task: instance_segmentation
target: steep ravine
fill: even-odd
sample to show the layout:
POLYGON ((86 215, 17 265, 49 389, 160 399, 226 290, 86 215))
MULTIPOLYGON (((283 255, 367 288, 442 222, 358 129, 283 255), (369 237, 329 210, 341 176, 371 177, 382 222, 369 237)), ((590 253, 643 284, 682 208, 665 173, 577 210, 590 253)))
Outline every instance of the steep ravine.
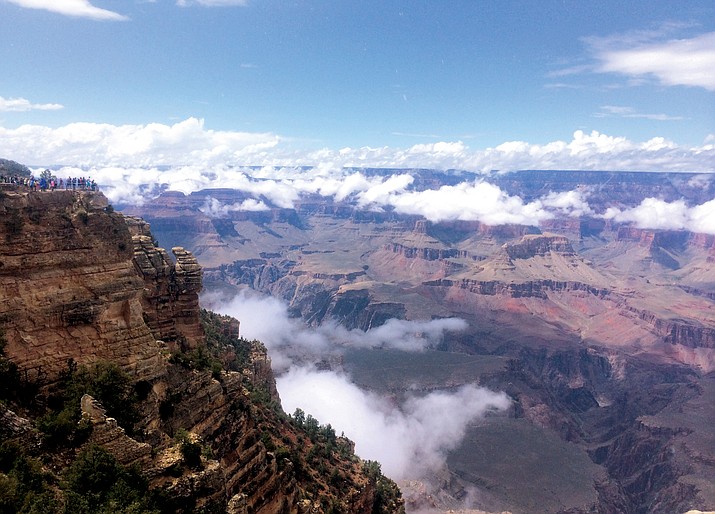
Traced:
MULTIPOLYGON (((539 333, 533 316, 516 311, 487 321, 474 317, 474 332, 446 340, 441 349, 479 355, 497 355, 511 359, 506 370, 479 378, 482 383, 494 389, 506 391, 516 401, 515 418, 556 433, 560 438, 581 448, 593 464, 602 468, 604 474, 594 482, 593 503, 568 512, 616 512, 642 514, 653 512, 684 512, 693 507, 706 508, 713 497, 713 488, 693 485, 693 473, 711 473, 712 466, 694 469, 684 455, 698 452, 702 443, 680 442, 683 436, 693 431, 685 424, 673 427, 643 420, 677 404, 700 401, 703 377, 689 366, 659 362, 647 357, 594 343, 578 348, 583 342, 566 328, 550 324, 539 333)), ((375 302, 368 288, 350 288, 351 277, 308 277, 294 272, 295 262, 272 259, 240 261, 211 272, 214 279, 250 287, 287 300, 295 314, 315 323, 332 318, 349 327, 370 328, 390 317, 404 317, 404 305, 375 302)), ((424 283, 422 288, 438 302, 456 309, 466 293, 474 298, 476 307, 493 296, 497 301, 544 301, 556 294, 572 294, 607 305, 627 305, 628 297, 616 291, 582 282, 545 279, 513 283, 442 279, 424 283)), ((682 329, 634 307, 625 311, 644 323, 644 333, 661 338, 664 345, 710 348, 710 330, 690 324, 682 329)), ((456 496, 475 484, 459 478, 461 472, 474 481, 474 470, 466 464, 443 486, 456 496)), ((522 247, 512 247, 513 258, 529 258, 532 254, 522 247)), ((430 258, 433 254, 414 252, 410 258, 430 258)), ((475 444, 488 444, 494 441, 479 439, 479 433, 474 433, 475 444)), ((478 481, 489 495, 490 479, 478 481)), ((524 498, 509 497, 517 507, 524 498)), ((547 512, 559 512, 557 501, 547 512)), ((462 447, 461 453, 473 451, 471 447, 462 447)), ((514 434, 530 433, 519 428, 514 434)), ((466 308, 459 315, 470 316, 466 308)), ((549 470, 557 477, 559 470, 549 470)))

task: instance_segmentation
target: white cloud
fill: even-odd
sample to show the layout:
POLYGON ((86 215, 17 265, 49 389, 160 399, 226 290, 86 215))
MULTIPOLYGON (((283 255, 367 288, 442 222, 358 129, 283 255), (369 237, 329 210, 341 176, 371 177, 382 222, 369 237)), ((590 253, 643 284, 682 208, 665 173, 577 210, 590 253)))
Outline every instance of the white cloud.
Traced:
POLYGON ((551 192, 541 199, 544 207, 555 213, 568 216, 585 216, 592 215, 593 212, 587 201, 587 193, 583 191, 575 191, 559 192, 561 193, 551 192))
POLYGON ((521 198, 507 195, 497 186, 485 182, 465 183, 454 186, 443 186, 435 190, 415 191, 393 196, 388 199, 390 205, 394 206, 396 211, 405 214, 417 214, 435 222, 447 220, 478 220, 490 225, 513 224, 537 225, 539 221, 553 217, 540 202, 524 203, 521 198))
POLYGON ((383 205, 389 202, 391 198, 405 193, 407 188, 415 180, 410 174, 400 174, 391 176, 382 182, 374 183, 367 189, 357 195, 359 207, 364 207, 372 205, 383 205))
MULTIPOLYGON (((639 142, 597 132, 575 131, 570 141, 553 141, 542 145, 521 141, 509 141, 492 148, 474 151, 461 142, 417 145, 407 148, 371 147, 302 151, 291 148, 286 140, 275 134, 210 130, 201 119, 190 118, 174 124, 118 125, 87 123, 74 123, 57 128, 35 125, 24 125, 13 129, 0 126, 0 155, 31 166, 67 165, 57 176, 89 175, 96 179, 111 201, 117 203, 136 203, 154 196, 166 188, 188 193, 202 189, 219 187, 237 189, 267 206, 293 207, 302 194, 317 194, 340 201, 349 200, 359 207, 374 209, 395 208, 398 212, 421 214, 432 220, 457 219, 477 219, 486 223, 536 223, 564 210, 554 197, 528 202, 506 195, 495 186, 479 182, 464 183, 421 192, 413 191, 413 177, 404 171, 388 176, 374 176, 352 171, 351 167, 460 169, 483 173, 493 170, 544 169, 620 170, 627 171, 715 171, 715 145, 709 136, 702 146, 687 147, 661 137, 639 142)), ((264 208, 256 203, 241 205, 243 209, 264 208)), ((576 212, 579 208, 574 204, 567 208, 576 212)))
POLYGON ((12 154, 22 162, 33 164, 59 164, 102 167, 111 166, 144 167, 191 164, 204 165, 220 162, 244 162, 267 158, 262 153, 276 146, 280 139, 273 134, 224 131, 205 129, 203 120, 189 118, 172 125, 153 123, 142 125, 115 125, 79 122, 56 128, 33 125, 24 125, 14 129, 0 128, 0 153, 7 155, 12 154))
POLYGON ((24 112, 34 110, 56 110, 63 109, 64 105, 52 103, 40 104, 32 103, 28 100, 24 98, 5 98, 0 95, 0 112, 24 112))
POLYGON ((346 348, 390 348, 418 352, 439 343, 446 332, 462 331, 467 328, 466 321, 456 318, 437 319, 425 321, 413 320, 409 321, 392 319, 380 326, 364 332, 360 330, 349 330, 331 321, 324 322, 321 326, 313 328, 306 327, 301 320, 289 317, 287 304, 275 298, 255 295, 248 292, 243 292, 231 299, 204 297, 201 302, 215 311, 234 316, 241 321, 241 331, 245 338, 261 340, 270 349, 275 369, 284 371, 297 359, 310 359, 319 360, 331 351, 340 351, 346 348))
MULTIPOLYGON (((555 141, 541 145, 522 141, 509 141, 495 147, 481 150, 471 149, 461 142, 445 142, 415 145, 409 148, 373 147, 309 150, 291 149, 289 141, 275 134, 210 130, 201 119, 189 118, 174 124, 118 125, 87 123, 74 123, 57 128, 35 125, 24 125, 13 129, 0 127, 0 154, 31 165, 67 164, 72 166, 119 167, 193 166, 202 169, 218 166, 315 166, 323 170, 341 170, 344 166, 359 167, 460 169, 481 172, 497 169, 504 171, 523 169, 645 170, 652 171, 715 171, 715 146, 707 141, 701 147, 689 147, 669 142, 665 145, 646 144, 594 131, 588 132, 577 130, 570 141, 555 141)), ((324 174, 326 187, 335 187, 328 175, 324 174)), ((651 141, 666 141, 660 137, 651 141)))
POLYGON ((679 85, 705 88, 715 92, 715 32, 704 33, 690 38, 659 41, 661 33, 655 32, 613 36, 602 38, 589 38, 584 40, 589 44, 598 63, 593 71, 604 73, 616 73, 636 78, 655 77, 662 85, 673 86, 679 85))
POLYGON ((506 395, 470 385, 451 392, 439 391, 421 397, 413 396, 401 405, 359 388, 344 374, 331 371, 316 371, 312 365, 330 354, 349 347, 374 348, 395 348, 407 351, 420 351, 440 340, 445 331, 466 329, 466 323, 458 318, 424 321, 389 320, 385 325, 368 331, 348 330, 334 323, 329 323, 313 328, 306 327, 301 320, 288 317, 286 305, 275 298, 242 294, 228 301, 202 297, 202 303, 219 312, 232 315, 241 321, 241 332, 244 337, 259 339, 266 344, 275 369, 279 370, 277 384, 283 407, 289 413, 300 407, 324 424, 330 423, 337 433, 343 432, 356 443, 356 453, 366 459, 378 460, 386 474, 395 479, 424 479, 444 466, 446 452, 457 447, 464 435, 467 427, 488 411, 508 409, 510 401, 506 395))
POLYGON ((93 6, 88 0, 4 0, 25 8, 44 10, 72 17, 81 17, 99 20, 107 20, 118 21, 127 20, 128 17, 112 11, 93 6))
POLYGON ((681 200, 670 202, 655 198, 646 198, 638 206, 627 209, 610 208, 602 216, 607 219, 612 219, 618 222, 633 223, 636 227, 651 229, 678 230, 682 229, 698 233, 715 234, 715 199, 697 206, 689 207, 681 200))
POLYGON ((602 118, 607 117, 634 118, 646 119, 660 121, 679 121, 685 119, 680 116, 674 116, 660 113, 658 114, 650 114, 640 113, 631 107, 606 105, 600 107, 600 111, 594 114, 594 117, 598 117, 602 118))
POLYGON ((264 211, 270 208, 262 201, 251 198, 244 200, 245 201, 231 204, 225 204, 210 196, 208 196, 203 206, 198 209, 211 218, 226 218, 231 212, 240 211, 264 211))
POLYGON ((412 397, 403 406, 397 406, 374 394, 361 390, 346 377, 332 372, 318 372, 301 366, 278 378, 278 387, 284 408, 290 413, 299 407, 325 424, 330 423, 338 433, 343 432, 356 443, 356 453, 363 458, 380 461, 384 474, 396 480, 424 479, 444 467, 446 452, 457 447, 463 438, 468 426, 490 410, 503 410, 509 408, 510 402, 506 395, 470 385, 465 386, 453 392, 434 392, 422 397, 412 397))

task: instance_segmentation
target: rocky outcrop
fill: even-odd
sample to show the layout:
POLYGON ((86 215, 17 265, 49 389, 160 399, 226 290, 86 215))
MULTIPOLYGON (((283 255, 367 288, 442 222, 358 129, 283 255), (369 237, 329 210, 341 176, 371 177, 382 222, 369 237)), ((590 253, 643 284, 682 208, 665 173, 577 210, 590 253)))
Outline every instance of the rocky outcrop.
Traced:
POLYGON ((510 259, 528 259, 537 256, 543 256, 553 252, 568 256, 574 256, 575 252, 569 240, 563 236, 548 234, 528 235, 524 236, 518 241, 514 243, 506 243, 503 247, 510 259))
POLYGON ((448 259, 453 258, 464 258, 468 256, 467 252, 465 251, 454 248, 428 248, 424 247, 420 248, 407 246, 399 243, 391 243, 385 247, 390 251, 409 259, 417 258, 431 261, 448 259))
POLYGON ((297 262, 286 260, 248 259, 233 262, 232 264, 227 264, 220 266, 217 270, 212 270, 207 273, 207 279, 214 281, 225 281, 234 284, 248 285, 257 290, 262 290, 291 273, 297 262))
POLYGON ((203 335, 199 320, 199 293, 202 287, 202 269, 192 254, 179 246, 172 249, 176 261, 175 265, 164 249, 156 246, 150 232, 149 224, 138 218, 127 218, 127 222, 133 235, 132 242, 134 250, 133 261, 145 284, 142 302, 144 319, 156 338, 166 342, 178 342, 190 349, 202 343, 203 335))
POLYGON ((426 286, 445 287, 457 287, 478 295, 501 295, 513 298, 527 298, 531 297, 545 299, 549 292, 571 292, 575 291, 586 292, 595 296, 603 298, 612 294, 611 291, 580 282, 568 281, 540 280, 519 282, 483 281, 468 279, 457 281, 449 279, 442 279, 422 283, 426 286))
POLYGON ((578 240, 590 237, 599 237, 603 232, 609 228, 610 222, 599 218, 581 217, 571 217, 560 217, 542 221, 539 223, 539 227, 544 231, 566 235, 568 237, 578 240))
POLYGON ((652 312, 644 310, 630 309, 637 314, 640 319, 648 323, 652 328, 654 332, 663 337, 664 341, 670 344, 676 345, 680 345, 691 348, 715 348, 715 328, 708 327, 704 326, 700 323, 696 324, 691 320, 666 319, 658 316, 652 312))
POLYGON ((173 276, 173 285, 175 289, 175 296, 173 300, 174 310, 173 317, 177 331, 187 340, 190 348, 199 344, 203 338, 203 333, 199 320, 199 299, 198 295, 202 288, 202 269, 193 254, 181 247, 175 247, 171 249, 176 261, 173 276))
POLYGON ((620 226, 617 231, 616 240, 621 241, 629 241, 636 242, 643 246, 650 247, 657 247, 671 249, 682 249, 688 244, 691 239, 692 233, 685 231, 644 229, 631 226, 620 226))
POLYGON ((85 394, 81 399, 82 418, 88 420, 92 425, 92 430, 89 441, 103 447, 112 453, 119 462, 127 466, 137 465, 146 467, 151 460, 152 448, 149 444, 139 442, 127 436, 124 428, 119 426, 114 418, 107 417, 105 409, 94 398, 85 394))
POLYGON ((159 346, 144 320, 142 307, 144 284, 132 261, 132 238, 122 216, 106 208, 107 200, 101 193, 63 191, 30 193, 19 191, 5 193, 0 203, 0 213, 5 221, 0 224, 0 275, 0 323, 8 342, 6 352, 28 378, 41 383, 52 383, 66 367, 69 359, 81 364, 105 360, 117 363, 138 379, 151 379, 161 373, 159 346))

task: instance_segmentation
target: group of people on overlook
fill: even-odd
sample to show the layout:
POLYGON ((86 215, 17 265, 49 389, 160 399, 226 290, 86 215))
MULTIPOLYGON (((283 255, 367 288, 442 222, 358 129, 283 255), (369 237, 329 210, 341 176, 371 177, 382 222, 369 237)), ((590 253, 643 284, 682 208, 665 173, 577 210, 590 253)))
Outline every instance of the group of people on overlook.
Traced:
POLYGON ((95 181, 90 178, 80 177, 57 178, 53 176, 49 177, 42 176, 38 179, 33 176, 25 177, 16 175, 10 176, 0 175, 0 183, 7 184, 13 184, 27 187, 31 191, 53 191, 57 189, 74 190, 85 190, 96 191, 98 187, 95 181))

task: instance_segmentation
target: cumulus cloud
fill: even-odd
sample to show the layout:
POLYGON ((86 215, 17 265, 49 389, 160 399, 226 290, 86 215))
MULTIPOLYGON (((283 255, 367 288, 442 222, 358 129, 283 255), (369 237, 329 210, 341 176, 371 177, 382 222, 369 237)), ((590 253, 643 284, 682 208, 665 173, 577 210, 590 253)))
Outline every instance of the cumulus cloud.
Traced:
POLYGON ((119 13, 94 6, 87 0, 5 0, 9 2, 25 8, 44 10, 72 17, 79 17, 100 20, 121 21, 129 18, 119 13))
POLYGON ((645 142, 638 142, 593 131, 575 131, 571 140, 536 144, 523 141, 511 141, 486 149, 471 149, 461 142, 445 142, 415 145, 409 148, 369 147, 301 151, 291 148, 288 141, 276 134, 210 130, 201 119, 190 118, 174 124, 116 125, 88 123, 74 123, 56 128, 34 125, 24 125, 14 129, 0 127, 0 153, 20 162, 36 165, 62 164, 87 167, 127 167, 194 166, 198 168, 217 166, 274 166, 289 167, 312 166, 323 170, 353 167, 460 169, 486 173, 496 169, 503 171, 526 169, 644 170, 655 171, 715 171, 715 146, 706 141, 706 145, 692 147, 671 143, 667 145, 652 144, 664 139, 657 137, 645 142))
POLYGON ((412 397, 403 405, 397 406, 376 395, 362 390, 350 382, 348 377, 332 372, 320 372, 303 367, 292 369, 286 374, 279 377, 277 383, 284 408, 290 413, 299 407, 322 422, 331 424, 338 433, 343 432, 355 442, 357 454, 363 458, 380 461, 384 474, 396 480, 425 478, 445 465, 445 456, 448 451, 456 448, 464 437, 467 427, 490 410, 507 409, 511 403, 506 395, 470 385, 465 386, 453 392, 434 392, 422 397, 412 397))
POLYGON ((705 88, 715 92, 715 75, 712 71, 715 67, 715 32, 704 33, 690 38, 678 39, 658 40, 662 35, 655 31, 598 38, 594 37, 586 39, 597 61, 594 71, 602 73, 616 73, 636 78, 655 77, 660 84, 671 86, 679 85, 705 88))
POLYGON ((526 203, 519 197, 506 195, 498 186, 485 182, 463 183, 454 186, 443 186, 435 190, 409 192, 390 197, 389 202, 397 212, 408 214, 417 214, 436 222, 448 220, 478 220, 490 225, 513 224, 522 224, 533 225, 552 216, 539 201, 526 203))
POLYGON ((203 120, 189 118, 172 125, 153 123, 142 125, 116 125, 80 122, 70 124, 57 128, 33 125, 23 125, 15 129, 0 127, 0 153, 14 156, 21 161, 39 165, 60 164, 102 167, 143 167, 192 164, 197 165, 208 165, 221 162, 249 162, 266 158, 262 153, 276 146, 280 139, 273 134, 210 130, 205 128, 203 120))
POLYGON ((0 95, 0 112, 24 112, 34 110, 59 110, 64 108, 64 105, 53 103, 47 103, 43 104, 33 103, 24 98, 5 98, 0 95))
POLYGON ((445 466, 445 454, 458 446, 468 426, 489 411, 508 409, 510 402, 506 395, 467 384, 456 391, 437 391, 424 396, 413 396, 400 405, 358 387, 344 373, 333 371, 319 371, 311 364, 334 352, 339 352, 346 348, 395 348, 407 351, 420 351, 440 340, 446 331, 463 330, 467 326, 463 320, 451 319, 420 321, 390 320, 384 325, 370 331, 348 330, 332 322, 311 329, 297 319, 289 318, 286 305, 275 298, 241 294, 227 302, 218 298, 203 297, 202 302, 217 311, 237 317, 241 322, 241 331, 244 337, 260 339, 268 347, 275 369, 279 370, 277 385, 284 409, 289 413, 300 407, 324 424, 330 423, 338 433, 342 432, 355 442, 357 455, 381 462, 383 471, 394 479, 422 479, 445 466))
POLYGON ((627 209, 610 208, 603 214, 604 218, 622 222, 632 223, 641 228, 672 230, 687 230, 698 233, 715 234, 715 199, 693 207, 688 207, 684 201, 667 202, 656 198, 646 198, 638 206, 627 209))
POLYGON ((202 206, 198 209, 211 218, 223 218, 228 217, 231 212, 242 211, 262 211, 269 210, 269 207, 262 201, 250 198, 238 203, 229 204, 225 204, 212 197, 208 196, 202 206))
POLYGON ((542 197, 541 201, 544 206, 552 212, 567 216, 583 216, 594 215, 593 211, 589 205, 587 200, 588 192, 584 191, 573 190, 564 192, 549 192, 546 196, 542 197))
POLYGON ((585 203, 575 192, 570 196, 546 197, 528 202, 506 194, 497 187, 479 180, 418 192, 411 174, 403 171, 387 176, 368 175, 355 170, 361 167, 459 169, 487 174, 492 170, 547 169, 621 170, 628 171, 715 171, 715 144, 707 138, 702 146, 687 147, 658 136, 642 143, 597 132, 575 131, 571 140, 534 144, 524 141, 511 141, 483 150, 471 150, 461 142, 417 145, 407 148, 351 148, 298 151, 287 146, 284 139, 274 134, 208 130, 201 119, 190 118, 174 124, 119 125, 75 123, 56 128, 26 124, 14 129, 0 127, 0 155, 33 166, 44 167, 66 164, 57 171, 57 177, 89 176, 95 179, 113 204, 141 203, 168 189, 189 193, 206 188, 229 188, 243 191, 255 201, 235 206, 206 206, 206 210, 216 216, 227 214, 232 209, 254 210, 269 207, 291 208, 304 194, 316 194, 339 201, 348 200, 358 207, 376 210, 390 209, 407 214, 420 214, 433 221, 450 220, 477 220, 490 224, 515 223, 535 224, 556 214, 588 213, 585 203))
POLYGON ((373 205, 382 205, 389 203, 390 199, 396 196, 405 194, 407 187, 415 180, 410 174, 400 174, 391 176, 385 180, 377 183, 373 183, 370 187, 361 192, 357 196, 358 202, 358 206, 363 207, 373 205))

